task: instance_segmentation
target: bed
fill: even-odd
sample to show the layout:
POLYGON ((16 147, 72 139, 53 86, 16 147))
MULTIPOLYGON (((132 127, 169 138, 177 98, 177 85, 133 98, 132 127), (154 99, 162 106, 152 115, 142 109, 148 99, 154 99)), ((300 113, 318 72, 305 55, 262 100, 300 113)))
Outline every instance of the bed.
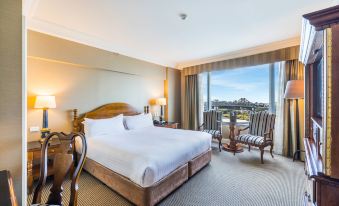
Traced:
MULTIPOLYGON (((93 138, 88 138, 88 153, 84 169, 98 179, 133 203, 142 206, 154 205, 160 201, 181 185, 211 161, 211 138, 209 134, 195 131, 181 130, 165 128, 150 127, 148 128, 129 131, 123 134, 107 136, 104 135, 93 138)), ((122 114, 126 116, 138 115, 138 113, 134 108, 125 103, 111 103, 84 114, 78 117, 77 110, 74 110, 73 130, 77 132, 83 132, 84 129, 82 123, 84 118, 99 119, 103 119, 112 117, 122 114)))

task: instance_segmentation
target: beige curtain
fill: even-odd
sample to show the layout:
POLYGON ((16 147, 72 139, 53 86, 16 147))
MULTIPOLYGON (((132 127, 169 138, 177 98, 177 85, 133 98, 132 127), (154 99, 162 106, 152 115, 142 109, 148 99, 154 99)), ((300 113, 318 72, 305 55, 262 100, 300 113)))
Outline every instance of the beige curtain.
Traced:
POLYGON ((182 72, 184 76, 189 75, 199 74, 200 73, 220 70, 236 68, 251 66, 271 63, 290 60, 298 59, 299 53, 299 46, 294 46, 286 48, 280 49, 273 51, 255 54, 253 55, 219 61, 202 64, 188 67, 184 68, 182 72))
MULTIPOLYGON (((286 156, 292 157, 294 153, 298 150, 304 150, 303 140, 304 130, 304 99, 293 100, 289 100, 285 99, 283 105, 283 125, 282 129, 283 139, 283 155, 286 156)), ((285 88, 288 80, 300 80, 304 79, 304 66, 297 60, 290 60, 283 63, 285 72, 284 71, 285 76, 284 87, 285 88)), ((303 154, 301 156, 302 161, 304 159, 303 154)))
POLYGON ((195 74, 196 75, 189 75, 184 77, 184 104, 182 121, 183 125, 182 125, 184 129, 197 130, 198 130, 200 117, 200 105, 199 84, 199 75, 195 74))

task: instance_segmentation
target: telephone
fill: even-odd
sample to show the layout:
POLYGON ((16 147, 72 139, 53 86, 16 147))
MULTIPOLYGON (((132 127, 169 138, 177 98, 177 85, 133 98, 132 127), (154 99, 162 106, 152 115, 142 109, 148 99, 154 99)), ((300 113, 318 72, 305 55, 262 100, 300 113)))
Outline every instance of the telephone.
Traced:
POLYGON ((166 121, 162 121, 154 120, 153 123, 155 125, 164 125, 168 123, 166 121))

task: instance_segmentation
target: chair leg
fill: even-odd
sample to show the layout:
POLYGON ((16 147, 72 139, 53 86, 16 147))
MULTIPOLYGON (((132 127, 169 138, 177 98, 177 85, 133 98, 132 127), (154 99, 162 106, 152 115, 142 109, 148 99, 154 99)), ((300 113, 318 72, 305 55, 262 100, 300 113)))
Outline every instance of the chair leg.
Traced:
POLYGON ((264 152, 264 148, 260 147, 259 150, 260 148, 261 156, 261 164, 264 164, 263 158, 264 152))
POLYGON ((219 140, 219 152, 221 152, 221 144, 222 146, 221 141, 222 139, 221 138, 217 139, 219 140))
POLYGON ((252 146, 248 145, 248 150, 250 153, 250 147, 252 146))
POLYGON ((272 157, 273 158, 274 158, 273 153, 273 144, 272 144, 270 149, 270 153, 272 157))

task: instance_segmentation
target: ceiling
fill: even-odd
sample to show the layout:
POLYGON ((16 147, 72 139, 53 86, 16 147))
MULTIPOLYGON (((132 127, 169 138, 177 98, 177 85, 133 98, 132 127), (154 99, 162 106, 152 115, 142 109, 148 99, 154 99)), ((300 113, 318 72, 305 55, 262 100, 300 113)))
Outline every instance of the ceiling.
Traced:
POLYGON ((301 15, 309 12, 336 5, 337 0, 289 0, 278 1, 266 0, 139 0, 25 0, 24 14, 27 18, 27 25, 29 29, 45 33, 92 46, 169 67, 176 67, 193 65, 205 58, 229 54, 236 51, 284 40, 295 39, 300 35, 301 27, 301 15), (184 21, 179 17, 179 13, 184 13, 188 16, 184 21))

